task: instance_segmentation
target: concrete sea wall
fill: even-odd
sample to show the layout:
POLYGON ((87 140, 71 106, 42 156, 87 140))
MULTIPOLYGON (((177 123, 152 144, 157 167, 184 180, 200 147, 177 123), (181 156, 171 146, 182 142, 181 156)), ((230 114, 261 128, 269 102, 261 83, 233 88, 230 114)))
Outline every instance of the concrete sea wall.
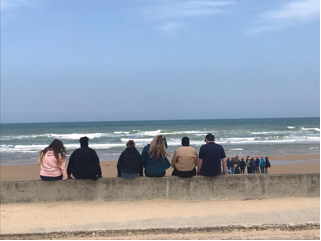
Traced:
POLYGON ((213 178, 198 176, 190 178, 167 177, 159 178, 153 178, 141 177, 134 179, 112 178, 102 178, 96 181, 90 180, 77 180, 57 181, 47 182, 39 180, 35 181, 1 181, 1 187, 0 198, 1 204, 20 203, 56 202, 77 201, 120 201, 143 200, 155 199, 192 200, 235 200, 258 199, 290 197, 320 197, 320 174, 264 174, 262 175, 221 175, 213 178))

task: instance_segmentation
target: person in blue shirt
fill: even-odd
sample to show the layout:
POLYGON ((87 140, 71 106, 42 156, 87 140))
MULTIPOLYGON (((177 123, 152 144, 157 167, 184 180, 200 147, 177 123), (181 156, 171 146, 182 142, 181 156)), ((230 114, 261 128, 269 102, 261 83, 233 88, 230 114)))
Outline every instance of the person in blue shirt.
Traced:
POLYGON ((145 167, 145 176, 148 177, 161 177, 165 176, 166 172, 166 168, 167 170, 171 165, 167 157, 170 157, 170 153, 166 150, 167 148, 167 144, 166 139, 163 135, 158 135, 152 140, 151 144, 146 145, 143 150, 141 155, 144 167, 145 167))
POLYGON ((262 174, 264 174, 265 162, 264 158, 262 157, 261 156, 261 160, 259 164, 261 171, 262 174))
POLYGON ((222 168, 223 170, 223 174, 226 174, 227 165, 225 152, 222 146, 214 142, 214 135, 210 133, 206 135, 205 142, 208 144, 203 145, 200 149, 199 154, 199 158, 198 173, 204 176, 212 177, 215 176, 219 175, 221 173, 221 166, 222 168), (221 165, 221 161, 222 162, 222 166, 221 165))

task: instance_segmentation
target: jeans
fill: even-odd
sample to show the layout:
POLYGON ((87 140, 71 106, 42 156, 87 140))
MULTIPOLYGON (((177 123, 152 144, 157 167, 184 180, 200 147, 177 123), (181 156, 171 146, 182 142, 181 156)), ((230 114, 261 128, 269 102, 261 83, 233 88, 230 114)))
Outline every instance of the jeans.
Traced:
POLYGON ((230 169, 232 173, 233 175, 235 170, 234 167, 230 167, 230 169))
POLYGON ((163 172, 155 174, 149 174, 145 173, 145 176, 148 177, 164 177, 166 173, 166 171, 163 171, 163 172))
POLYGON ((40 178, 44 181, 51 181, 62 180, 63 176, 64 175, 56 176, 58 177, 53 177, 41 176, 40 174, 40 178))
POLYGON ((247 172, 248 174, 252 173, 252 168, 251 167, 247 167, 247 172))
POLYGON ((193 170, 189 171, 179 171, 175 168, 172 173, 172 176, 185 177, 191 177, 196 175, 196 169, 194 168, 193 170))
POLYGON ((252 169, 252 173, 255 174, 255 169, 257 168, 253 167, 250 169, 252 169))
POLYGON ((256 171, 255 171, 258 175, 260 172, 260 167, 258 166, 256 166, 256 171))
POLYGON ((241 169, 241 173, 245 174, 244 173, 245 168, 239 168, 241 169))
POLYGON ((121 177, 123 178, 127 178, 125 179, 130 178, 137 178, 139 175, 139 173, 129 173, 121 172, 121 177))
POLYGON ((264 174, 264 167, 261 167, 261 173, 264 174))

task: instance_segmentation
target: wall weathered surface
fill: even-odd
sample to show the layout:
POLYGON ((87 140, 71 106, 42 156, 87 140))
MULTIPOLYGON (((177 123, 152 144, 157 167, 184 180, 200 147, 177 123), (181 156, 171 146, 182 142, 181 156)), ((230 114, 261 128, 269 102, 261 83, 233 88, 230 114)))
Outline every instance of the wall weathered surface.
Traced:
POLYGON ((320 174, 264 174, 262 175, 221 175, 213 178, 198 176, 190 178, 167 177, 159 178, 153 178, 141 177, 134 179, 112 178, 103 178, 96 181, 88 180, 77 180, 57 181, 47 182, 38 180, 36 181, 5 181, 1 182, 1 186, 0 199, 2 204, 19 203, 54 202, 79 201, 121 201, 138 200, 161 199, 202 200, 208 200, 231 199, 235 200, 275 198, 288 197, 320 197, 320 174))

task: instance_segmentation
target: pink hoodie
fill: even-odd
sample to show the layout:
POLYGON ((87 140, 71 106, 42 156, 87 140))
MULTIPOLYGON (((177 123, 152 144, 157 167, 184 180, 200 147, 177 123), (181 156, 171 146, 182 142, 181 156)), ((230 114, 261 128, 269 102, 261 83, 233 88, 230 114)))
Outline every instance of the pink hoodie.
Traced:
MULTIPOLYGON (((38 161, 38 162, 40 165, 40 173, 41 176, 52 177, 56 177, 62 175, 63 175, 63 180, 67 180, 68 178, 66 170, 66 162, 65 157, 60 167, 58 166, 56 158, 53 151, 47 151, 45 155, 43 157, 43 162, 40 164, 40 157, 38 161)), ((62 154, 59 154, 59 158, 62 158, 61 155, 62 154)))

